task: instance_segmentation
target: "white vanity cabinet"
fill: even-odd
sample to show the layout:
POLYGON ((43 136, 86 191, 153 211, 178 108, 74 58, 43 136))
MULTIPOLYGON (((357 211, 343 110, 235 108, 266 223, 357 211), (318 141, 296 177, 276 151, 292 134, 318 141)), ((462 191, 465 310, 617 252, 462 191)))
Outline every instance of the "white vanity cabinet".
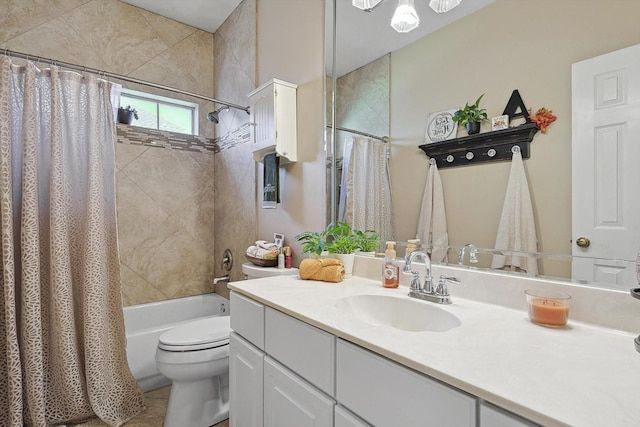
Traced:
POLYGON ((230 335, 229 365, 231 386, 230 391, 230 427, 263 427, 263 409, 264 353, 232 331, 230 335))
POLYGON ((335 407, 334 427, 371 427, 371 426, 350 412, 342 406, 339 405, 335 407))
POLYGON ((318 390, 283 366, 269 357, 265 357, 264 367, 264 427, 333 427, 333 421, 335 401, 318 390))
POLYGON ((231 292, 230 303, 233 308, 234 315, 230 319, 232 331, 230 337, 229 362, 230 386, 230 427, 263 427, 263 411, 264 351, 264 305, 258 303, 236 293, 231 292))
POLYGON ((372 427, 452 426, 459 427, 530 427, 535 425, 517 416, 423 374, 335 336, 328 332, 232 291, 231 298, 230 381, 231 406, 230 413, 230 427, 372 427))
POLYGON ((232 309, 230 348, 230 427, 332 427, 334 423, 334 368, 335 336, 263 305, 232 291, 230 299, 232 309))
POLYGON ((430 425, 439 426, 476 427, 476 398, 439 382, 346 341, 338 340, 336 356, 336 400, 372 425, 383 427, 401 426, 405 427, 430 425))
POLYGON ((250 101, 250 129, 253 155, 255 160, 261 162, 265 154, 276 152, 280 158, 280 163, 297 162, 297 104, 296 97, 297 85, 277 79, 273 79, 248 94, 250 101))
POLYGON ((537 427, 538 425, 509 412, 501 408, 495 406, 484 401, 480 401, 480 427, 537 427))

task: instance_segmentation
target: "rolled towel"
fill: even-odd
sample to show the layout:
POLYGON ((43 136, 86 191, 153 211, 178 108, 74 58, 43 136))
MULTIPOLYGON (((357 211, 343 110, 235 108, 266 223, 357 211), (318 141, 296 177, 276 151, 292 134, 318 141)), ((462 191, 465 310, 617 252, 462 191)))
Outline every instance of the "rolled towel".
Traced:
POLYGON ((252 257, 261 259, 265 259, 269 260, 272 259, 276 259, 278 255, 278 251, 274 249, 275 250, 269 250, 263 249, 257 246, 251 246, 246 250, 246 254, 252 257))
POLYGON ((259 240, 255 242, 255 246, 259 247, 259 248, 271 251, 271 250, 275 250, 279 249, 276 243, 268 242, 263 240, 259 240))
POLYGON ((315 280, 329 282, 341 282, 345 275, 344 265, 338 259, 304 259, 299 266, 299 274, 301 279, 308 280, 315 280))

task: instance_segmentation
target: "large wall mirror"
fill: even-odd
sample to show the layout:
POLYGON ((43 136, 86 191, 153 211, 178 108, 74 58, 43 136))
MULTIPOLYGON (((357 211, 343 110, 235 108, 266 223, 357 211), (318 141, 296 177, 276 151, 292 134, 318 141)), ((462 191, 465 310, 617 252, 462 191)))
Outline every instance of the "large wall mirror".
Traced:
MULTIPOLYGON (((553 110, 557 119, 544 134, 538 133, 531 144, 530 158, 524 161, 534 210, 539 258, 539 275, 624 290, 635 286, 635 261, 640 245, 640 239, 632 239, 623 255, 610 251, 596 255, 592 251, 600 245, 600 237, 592 238, 590 248, 576 247, 579 230, 573 230, 573 215, 581 215, 579 204, 572 197, 572 171, 579 152, 573 149, 572 98, 581 88, 572 89, 572 65, 640 43, 635 17, 640 16, 640 3, 623 0, 602 1, 540 0, 533 6, 529 0, 463 0, 460 6, 444 14, 436 14, 428 6, 428 0, 414 0, 421 21, 419 29, 405 34, 396 33, 388 24, 398 1, 385 0, 368 13, 351 6, 351 0, 327 0, 328 35, 336 38, 327 44, 328 84, 327 121, 330 137, 327 151, 332 204, 328 220, 337 218, 342 148, 354 130, 375 137, 388 136, 389 159, 395 240, 404 241, 415 237, 429 159, 417 146, 424 143, 427 120, 431 113, 458 108, 484 94, 482 105, 491 117, 501 115, 513 90, 518 89, 526 106, 533 111, 543 107, 553 110), (576 269, 585 262, 593 274, 587 279, 576 277, 576 269)), ((487 250, 474 267, 489 267, 494 248, 510 167, 508 161, 440 169, 445 201, 450 249, 449 263, 457 263, 457 249, 468 243, 487 250)), ((634 216, 627 197, 623 202, 611 196, 608 201, 620 204, 625 217, 634 216)), ((610 223, 600 226, 602 230, 624 229, 624 225, 610 223)), ((491 124, 484 124, 481 132, 488 132, 491 124)), ((606 147, 607 159, 615 149, 606 147)), ((628 150, 617 152, 618 158, 625 156, 628 150)), ((467 134, 460 128, 458 136, 467 134)))

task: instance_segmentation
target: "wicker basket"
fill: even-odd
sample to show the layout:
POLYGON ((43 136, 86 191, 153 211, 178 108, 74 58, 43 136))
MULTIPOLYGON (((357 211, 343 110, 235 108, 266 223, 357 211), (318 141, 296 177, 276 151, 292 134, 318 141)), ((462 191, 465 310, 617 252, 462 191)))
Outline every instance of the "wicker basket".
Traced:
POLYGON ((273 267, 277 266, 277 258, 272 259, 268 259, 256 258, 251 256, 247 254, 245 254, 246 259, 252 263, 252 264, 263 267, 273 267))

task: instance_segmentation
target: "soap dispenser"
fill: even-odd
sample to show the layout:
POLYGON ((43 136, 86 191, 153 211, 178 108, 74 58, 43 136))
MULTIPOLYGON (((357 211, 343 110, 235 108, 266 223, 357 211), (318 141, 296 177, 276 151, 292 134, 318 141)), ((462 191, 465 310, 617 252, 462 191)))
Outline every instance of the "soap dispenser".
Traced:
POLYGON ((395 241, 387 241, 386 243, 387 247, 385 253, 383 268, 383 274, 382 283, 385 288, 397 288, 399 285, 399 266, 396 258, 395 241))

